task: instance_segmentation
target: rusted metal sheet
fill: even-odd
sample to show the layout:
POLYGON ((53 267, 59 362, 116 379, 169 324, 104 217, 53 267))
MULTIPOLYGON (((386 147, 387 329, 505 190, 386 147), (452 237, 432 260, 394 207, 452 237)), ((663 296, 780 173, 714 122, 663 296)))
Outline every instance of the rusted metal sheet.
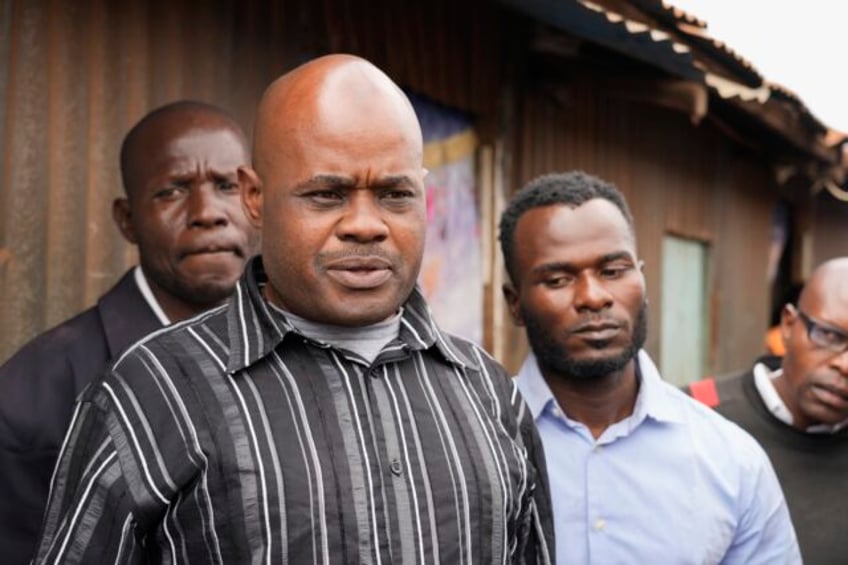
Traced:
MULTIPOLYGON (((229 109, 250 132, 255 105, 268 82, 295 64, 326 52, 354 52, 375 61, 403 86, 480 119, 481 143, 507 147, 494 167, 512 189, 540 173, 581 167, 617 183, 629 199, 635 216, 652 309, 648 347, 656 355, 659 345, 660 241, 669 232, 708 243, 715 259, 710 284, 712 315, 711 362, 716 371, 743 366, 759 348, 769 303, 764 280, 768 220, 774 197, 766 158, 747 153, 705 119, 695 128, 686 115, 617 97, 578 79, 569 85, 510 84, 511 94, 504 101, 505 76, 501 61, 514 59, 512 73, 524 73, 521 18, 511 14, 503 24, 498 8, 484 0, 461 2, 366 0, 281 1, 111 0, 0 0, 0 329, 0 363, 30 337, 92 304, 135 259, 134 248, 122 241, 111 220, 111 200, 121 192, 117 156, 123 132, 151 108, 181 98, 197 98, 229 109)), ((514 370, 525 353, 522 331, 506 325, 502 360, 514 370)), ((500 298, 498 286, 487 288, 487 313, 500 298)), ((486 313, 493 326, 503 323, 486 313)))
POLYGON ((126 130, 151 108, 185 97, 207 101, 230 110, 250 132, 257 99, 270 81, 300 62, 332 51, 361 54, 381 66, 402 85, 449 106, 484 116, 494 108, 498 83, 498 11, 483 0, 451 3, 346 0, 306 1, 166 0, 113 2, 109 0, 0 0, 0 263, 0 363, 29 338, 90 305, 135 261, 135 250, 121 239, 111 217, 111 202, 122 191, 117 161, 120 143, 126 130))

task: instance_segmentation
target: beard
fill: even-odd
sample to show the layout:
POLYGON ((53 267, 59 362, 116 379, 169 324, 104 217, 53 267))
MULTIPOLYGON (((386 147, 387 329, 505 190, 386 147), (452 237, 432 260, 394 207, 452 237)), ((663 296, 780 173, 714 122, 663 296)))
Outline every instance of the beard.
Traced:
MULTIPOLYGON (((555 374, 561 378, 574 382, 591 382, 624 368, 637 354, 644 344, 647 334, 647 304, 643 301, 635 320, 630 342, 624 350, 619 354, 597 359, 581 360, 574 358, 563 343, 557 340, 548 329, 542 327, 534 317, 523 311, 528 340, 543 373, 555 374)), ((599 350, 608 344, 604 343, 597 346, 599 350)))

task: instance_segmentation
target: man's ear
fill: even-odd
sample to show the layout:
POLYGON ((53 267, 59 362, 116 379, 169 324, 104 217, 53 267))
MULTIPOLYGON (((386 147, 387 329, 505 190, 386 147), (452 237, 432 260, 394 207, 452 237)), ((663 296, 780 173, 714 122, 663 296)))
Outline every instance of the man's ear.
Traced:
POLYGON ((247 166, 240 166, 238 169, 238 180, 242 190, 242 206, 249 221, 254 228, 261 228, 262 222, 263 195, 262 184, 261 180, 255 170, 247 166))
POLYGON ((127 198, 123 197, 117 197, 113 202, 113 220, 125 239, 132 244, 138 244, 138 239, 131 221, 132 217, 130 204, 127 198))
POLYGON ((525 326, 521 311, 518 291, 512 283, 504 283, 502 286, 503 295, 514 323, 518 326, 525 326))
POLYGON ((781 337, 784 344, 788 344, 791 336, 791 329, 793 324, 798 318, 797 309, 790 303, 786 303, 781 311, 780 328, 781 337))

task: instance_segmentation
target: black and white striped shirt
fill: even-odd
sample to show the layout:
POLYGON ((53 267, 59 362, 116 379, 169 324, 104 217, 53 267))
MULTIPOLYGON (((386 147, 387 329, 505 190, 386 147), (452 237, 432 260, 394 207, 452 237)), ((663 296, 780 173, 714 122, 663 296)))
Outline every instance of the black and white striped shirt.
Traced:
POLYGON ((371 365, 353 354, 305 338, 263 300, 259 289, 265 278, 260 258, 252 260, 230 304, 151 335, 127 350, 106 377, 90 386, 80 398, 56 468, 36 562, 63 563, 458 563, 548 562, 553 549, 550 507, 542 450, 529 413, 506 372, 475 345, 438 331, 417 288, 404 306, 399 337, 386 345, 371 365))

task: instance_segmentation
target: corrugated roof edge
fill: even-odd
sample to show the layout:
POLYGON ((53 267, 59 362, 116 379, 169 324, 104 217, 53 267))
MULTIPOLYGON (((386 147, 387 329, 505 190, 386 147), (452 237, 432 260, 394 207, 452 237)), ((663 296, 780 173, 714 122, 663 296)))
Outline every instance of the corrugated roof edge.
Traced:
MULTIPOLYGON (((767 98, 785 101, 796 107, 800 115, 816 130, 821 133, 833 131, 814 115, 798 95, 786 87, 765 78, 750 61, 737 52, 726 43, 711 36, 708 30, 708 22, 673 5, 661 0, 629 0, 632 4, 649 15, 655 17, 662 23, 672 26, 688 40, 697 43, 700 47, 712 52, 707 54, 716 57, 721 61, 737 65, 740 69, 757 77, 763 82, 758 90, 764 87, 771 91, 771 96, 767 98)), ((762 104, 767 100, 760 99, 762 104)))

